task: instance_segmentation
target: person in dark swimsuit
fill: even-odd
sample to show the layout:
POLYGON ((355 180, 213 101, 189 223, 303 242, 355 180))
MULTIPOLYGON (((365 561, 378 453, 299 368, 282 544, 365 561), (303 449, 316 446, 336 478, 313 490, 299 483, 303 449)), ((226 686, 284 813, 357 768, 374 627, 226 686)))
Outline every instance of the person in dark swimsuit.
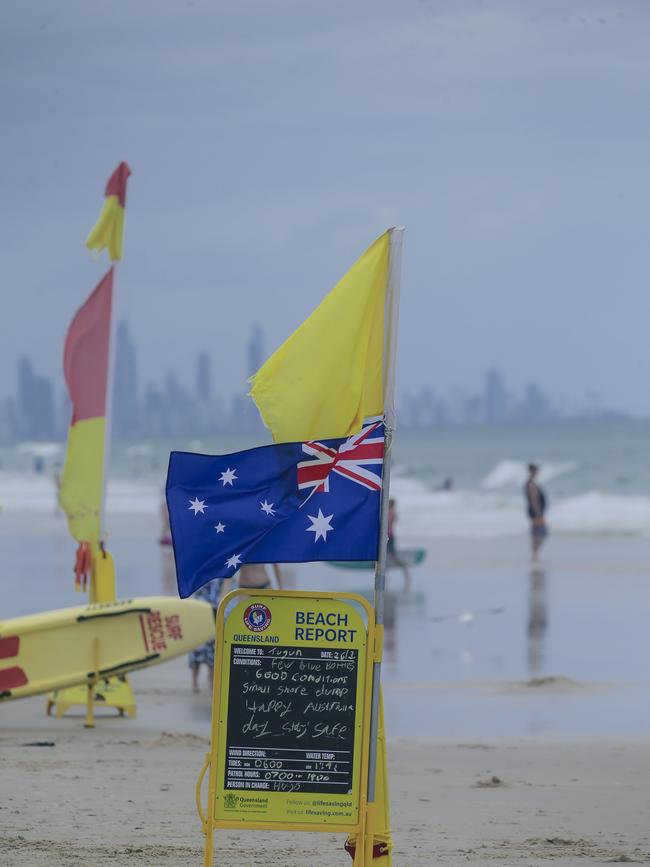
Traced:
POLYGON ((539 469, 536 464, 530 463, 528 467, 528 477, 524 489, 527 507, 527 511, 531 524, 531 547, 533 559, 536 559, 538 551, 548 534, 548 530, 545 522, 546 498, 543 490, 536 481, 539 469))

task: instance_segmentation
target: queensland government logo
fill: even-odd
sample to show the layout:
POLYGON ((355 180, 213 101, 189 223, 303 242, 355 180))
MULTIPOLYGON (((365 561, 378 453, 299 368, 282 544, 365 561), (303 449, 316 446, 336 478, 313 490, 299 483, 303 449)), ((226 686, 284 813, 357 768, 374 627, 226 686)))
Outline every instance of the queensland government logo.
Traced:
POLYGON ((271 613, 267 606, 260 603, 254 603, 247 607, 244 613, 244 622, 248 629, 254 632, 260 632, 266 630, 269 626, 271 622, 271 613))

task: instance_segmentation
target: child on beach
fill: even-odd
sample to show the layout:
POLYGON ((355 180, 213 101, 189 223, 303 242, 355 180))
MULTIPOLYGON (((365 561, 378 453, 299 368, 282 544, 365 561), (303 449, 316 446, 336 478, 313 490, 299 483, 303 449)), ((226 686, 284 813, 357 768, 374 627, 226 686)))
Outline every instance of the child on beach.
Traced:
MULTIPOLYGON (((211 640, 194 649, 189 655, 189 666, 192 673, 192 690, 195 694, 200 692, 198 681, 200 668, 204 663, 208 668, 210 689, 213 685, 215 641, 211 640)), ((209 582, 200 588, 193 594, 192 598, 207 602, 212 606, 215 616, 218 605, 223 583, 222 579, 216 579, 209 582)))

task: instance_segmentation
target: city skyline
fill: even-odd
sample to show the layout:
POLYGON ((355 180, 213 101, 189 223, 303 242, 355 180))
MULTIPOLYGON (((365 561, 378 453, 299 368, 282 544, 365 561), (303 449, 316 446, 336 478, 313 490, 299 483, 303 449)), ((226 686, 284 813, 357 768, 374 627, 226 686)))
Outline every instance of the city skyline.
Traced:
MULTIPOLYGON (((240 390, 234 390, 215 376, 215 354, 204 348, 195 351, 193 376, 189 380, 168 369, 162 371, 158 379, 142 376, 137 342, 126 319, 117 322, 111 435, 117 440, 133 440, 144 437, 161 437, 263 431, 263 426, 253 401, 247 397, 248 384, 244 381, 240 390)), ((532 379, 519 389, 508 383, 502 371, 492 365, 484 371, 482 383, 467 387, 435 388, 432 384, 418 388, 405 383, 397 386, 398 424, 407 429, 461 425, 538 424, 566 419, 623 417, 629 415, 615 408, 602 405, 593 393, 582 400, 561 401, 532 379)), ((70 413, 70 402, 63 384, 41 374, 28 356, 22 355, 16 360, 16 394, 4 398, 0 406, 0 442, 64 440, 67 435, 70 413)), ((255 322, 242 344, 242 362, 249 376, 256 372, 266 358, 264 330, 255 322)))
POLYGON ((15 360, 26 351, 35 370, 52 377, 71 315, 101 278, 101 266, 83 249, 108 176, 122 158, 131 165, 123 258, 116 276, 115 308, 138 335, 141 379, 159 380, 161 360, 185 383, 193 379, 195 352, 208 349, 227 392, 243 388, 247 366, 243 347, 253 318, 263 324, 269 346, 277 346, 304 320, 370 243, 390 225, 405 224, 398 375, 407 388, 473 389, 488 365, 500 369, 517 391, 532 379, 562 402, 582 402, 595 387, 603 404, 645 416, 650 410, 642 372, 647 367, 646 286, 650 264, 643 234, 650 188, 647 156, 650 116, 641 110, 649 68, 650 7, 630 2, 619 13, 605 0, 582 3, 579 11, 561 3, 384 1, 329 2, 321 20, 310 4, 194 2, 189 9, 144 1, 126 5, 117 18, 108 7, 76 3, 73 28, 62 5, 37 1, 13 7, 2 33, 0 96, 4 105, 2 238, 3 339, 0 343, 0 395, 15 391, 15 360), (294 74, 308 54, 309 75, 294 74))

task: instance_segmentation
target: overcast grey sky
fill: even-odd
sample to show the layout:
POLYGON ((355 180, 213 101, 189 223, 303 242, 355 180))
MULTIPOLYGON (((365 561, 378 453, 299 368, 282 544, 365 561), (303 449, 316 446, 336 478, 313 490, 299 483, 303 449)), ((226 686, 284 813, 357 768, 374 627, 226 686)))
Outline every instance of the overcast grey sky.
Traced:
POLYGON ((650 177, 650 4, 641 0, 513 0, 509 2, 466 0, 221 0, 217 2, 4 0, 0 33, 1 179, 0 340, 0 397, 15 390, 15 357, 24 350, 50 376, 60 370, 63 337, 72 314, 106 270, 87 255, 82 242, 99 212, 105 181, 120 159, 131 164, 124 257, 118 273, 119 311, 128 317, 139 348, 143 379, 173 368, 189 382, 197 349, 212 350, 218 386, 230 392, 244 380, 243 345, 255 320, 264 327, 270 351, 293 330, 375 236, 394 223, 406 224, 398 380, 407 385, 475 386, 487 364, 499 365, 515 387, 531 378, 573 401, 596 389, 605 403, 648 415, 648 313, 650 177))

